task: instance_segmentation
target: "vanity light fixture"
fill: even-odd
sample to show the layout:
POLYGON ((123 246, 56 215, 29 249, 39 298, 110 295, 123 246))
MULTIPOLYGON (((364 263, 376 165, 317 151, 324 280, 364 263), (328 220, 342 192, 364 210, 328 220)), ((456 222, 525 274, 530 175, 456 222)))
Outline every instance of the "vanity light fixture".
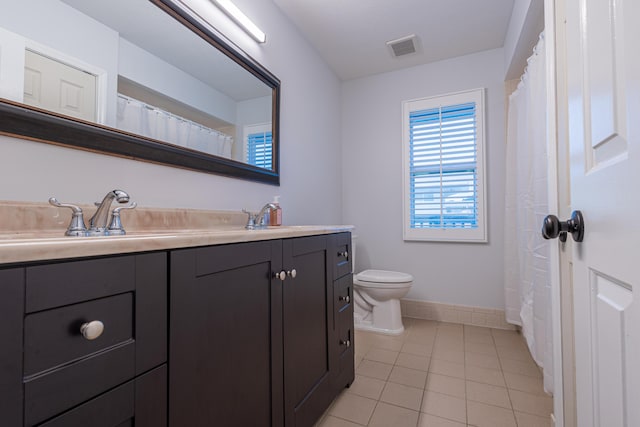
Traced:
POLYGON ((258 28, 231 0, 209 0, 217 6, 259 43, 265 43, 266 39, 265 33, 258 28))

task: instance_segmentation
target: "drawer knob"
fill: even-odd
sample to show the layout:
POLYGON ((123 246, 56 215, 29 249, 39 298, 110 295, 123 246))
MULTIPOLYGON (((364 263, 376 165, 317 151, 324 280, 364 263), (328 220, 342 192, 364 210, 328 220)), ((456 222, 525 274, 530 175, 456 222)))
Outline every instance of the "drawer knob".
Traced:
POLYGON ((340 343, 341 345, 345 345, 348 349, 351 345, 351 344, 350 340, 341 340, 340 343))
POLYGON ((348 295, 344 296, 343 298, 343 296, 339 296, 339 301, 345 301, 347 303, 351 302, 350 301, 350 296, 348 295))
POLYGON ((282 281, 284 281, 286 277, 286 273, 285 271, 281 271, 279 272, 275 272, 273 273, 273 277, 282 281))
POLYGON ((294 278, 297 276, 297 272, 296 269, 292 269, 292 270, 286 272, 287 276, 291 276, 289 277, 294 278))
POLYGON ((84 338, 88 340, 94 340, 101 336, 104 330, 104 325, 101 321, 95 320, 94 321, 88 322, 81 325, 80 331, 84 338))
POLYGON ((345 252, 338 252, 338 256, 346 258, 348 257, 348 251, 343 251, 345 252))

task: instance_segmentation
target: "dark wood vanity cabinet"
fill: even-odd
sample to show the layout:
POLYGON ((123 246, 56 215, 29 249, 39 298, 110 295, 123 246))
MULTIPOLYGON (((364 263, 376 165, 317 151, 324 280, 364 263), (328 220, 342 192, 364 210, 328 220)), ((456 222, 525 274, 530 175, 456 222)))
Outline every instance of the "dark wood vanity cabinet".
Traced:
POLYGON ((160 253, 110 257, 24 266, 0 270, 0 316, 0 342, 4 343, 0 356, 0 418, 2 426, 112 426, 131 425, 151 427, 166 425, 167 291, 167 253, 160 253), (80 331, 83 324, 95 320, 104 323, 104 331, 97 339, 87 340, 80 331))
POLYGON ((169 423, 170 427, 193 426, 312 426, 339 392, 353 381, 353 351, 340 339, 352 329, 353 317, 347 319, 351 304, 342 300, 336 305, 334 276, 336 271, 338 236, 345 240, 350 233, 334 234, 171 251, 169 390, 169 423))
POLYGON ((0 268, 0 426, 93 427, 149 427, 312 426, 344 387, 354 380, 352 335, 353 323, 351 271, 349 255, 350 233, 331 234, 172 250, 159 252, 16 265, 0 268), (81 333, 81 325, 100 319, 105 329, 97 339, 89 340, 81 333))

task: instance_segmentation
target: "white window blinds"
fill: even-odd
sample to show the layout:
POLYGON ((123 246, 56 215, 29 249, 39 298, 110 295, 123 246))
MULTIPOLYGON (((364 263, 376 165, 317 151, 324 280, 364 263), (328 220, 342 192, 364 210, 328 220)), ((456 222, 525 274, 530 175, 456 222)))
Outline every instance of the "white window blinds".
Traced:
POLYGON ((260 132, 256 133, 248 134, 247 147, 247 160, 249 164, 259 167, 268 169, 272 169, 272 132, 260 132))
POLYGON ((483 136, 482 91, 474 91, 458 94, 404 102, 405 124, 405 240, 443 240, 486 241, 484 227, 483 136), (463 96, 469 94, 477 96, 463 96))

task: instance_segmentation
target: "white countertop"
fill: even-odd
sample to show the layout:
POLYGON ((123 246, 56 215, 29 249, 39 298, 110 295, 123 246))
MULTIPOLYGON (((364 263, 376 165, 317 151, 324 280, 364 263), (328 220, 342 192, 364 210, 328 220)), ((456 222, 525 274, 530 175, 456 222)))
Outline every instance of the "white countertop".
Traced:
POLYGON ((351 231, 353 226, 281 226, 258 230, 248 230, 238 226, 204 229, 131 232, 124 236, 88 237, 67 237, 59 234, 45 233, 41 234, 33 233, 0 234, 0 264, 5 264, 34 261, 62 259, 115 254, 141 252, 234 243, 307 236, 351 231))

